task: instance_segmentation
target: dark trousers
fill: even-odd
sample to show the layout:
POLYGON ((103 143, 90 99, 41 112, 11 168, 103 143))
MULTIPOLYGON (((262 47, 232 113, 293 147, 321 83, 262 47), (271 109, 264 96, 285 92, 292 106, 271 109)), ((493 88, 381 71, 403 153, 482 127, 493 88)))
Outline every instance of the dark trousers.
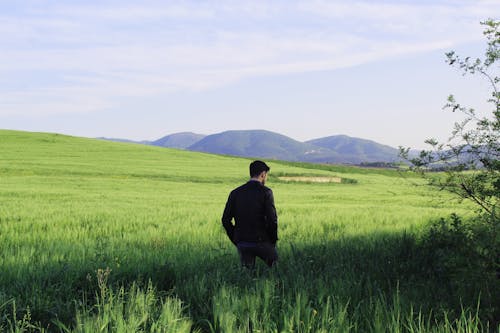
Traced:
POLYGON ((244 267, 251 268, 255 268, 255 258, 258 257, 264 261, 268 267, 272 267, 278 259, 278 256, 276 248, 274 244, 267 242, 260 242, 256 243, 250 242, 239 242, 237 245, 238 251, 240 258, 241 263, 244 267))

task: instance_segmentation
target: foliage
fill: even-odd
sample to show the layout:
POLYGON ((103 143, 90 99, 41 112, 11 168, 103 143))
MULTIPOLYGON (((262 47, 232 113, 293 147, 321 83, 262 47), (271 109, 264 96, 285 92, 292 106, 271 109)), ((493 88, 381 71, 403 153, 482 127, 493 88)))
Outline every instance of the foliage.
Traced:
POLYGON ((463 302, 469 302, 476 297, 476 292, 481 291, 483 313, 498 324, 499 315, 497 302, 500 297, 498 282, 500 271, 500 241, 499 236, 500 218, 498 211, 500 190, 500 93, 497 88, 500 78, 498 72, 500 57, 500 21, 491 19, 481 23, 485 28, 484 32, 487 42, 487 48, 483 59, 462 58, 453 51, 446 53, 447 63, 460 69, 464 75, 477 75, 485 79, 491 87, 491 98, 487 101, 493 106, 491 114, 479 117, 474 109, 465 107, 458 103, 454 96, 450 95, 444 109, 463 113, 466 119, 456 124, 447 143, 441 143, 434 139, 429 139, 425 142, 430 145, 431 149, 422 151, 417 158, 409 158, 409 148, 401 148, 401 156, 411 162, 412 168, 429 181, 429 184, 453 193, 462 199, 469 199, 477 209, 477 215, 467 219, 455 214, 432 223, 422 235, 417 249, 421 254, 416 261, 429 278, 440 282, 447 292, 459 294, 463 302))
POLYGON ((454 96, 450 95, 444 108, 449 109, 453 112, 462 112, 466 118, 461 122, 456 124, 447 143, 440 143, 434 139, 429 139, 425 142, 430 145, 432 149, 422 151, 417 158, 409 159, 409 148, 401 148, 401 155, 412 163, 414 170, 425 173, 430 168, 436 167, 445 171, 446 177, 439 177, 427 176, 432 184, 452 192, 463 198, 472 200, 479 208, 493 216, 492 221, 498 223, 498 206, 500 191, 500 95, 497 86, 500 81, 498 70, 498 61, 500 61, 500 21, 491 19, 481 23, 485 27, 484 34, 487 40, 487 47, 484 59, 472 59, 467 56, 464 60, 453 51, 446 54, 448 64, 459 68, 464 75, 478 75, 486 80, 490 84, 491 90, 491 97, 488 101, 492 106, 492 111, 490 115, 479 117, 474 109, 465 107, 458 103, 454 96))
POLYGON ((443 289, 451 295, 460 295, 461 301, 469 304, 477 297, 477 293, 481 293, 481 304, 485 315, 498 324, 499 312, 495 309, 500 293, 500 286, 498 282, 498 273, 500 266, 500 243, 496 236, 498 232, 498 225, 488 220, 492 216, 487 214, 476 216, 467 221, 455 214, 451 214, 449 218, 441 218, 431 223, 427 232, 423 233, 418 243, 417 251, 419 252, 416 262, 428 278, 440 282, 443 289))

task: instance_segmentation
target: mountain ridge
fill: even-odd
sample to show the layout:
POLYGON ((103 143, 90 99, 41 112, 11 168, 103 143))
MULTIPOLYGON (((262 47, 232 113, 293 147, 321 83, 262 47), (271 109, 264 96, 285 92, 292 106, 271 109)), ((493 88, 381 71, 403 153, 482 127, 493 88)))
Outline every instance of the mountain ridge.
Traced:
POLYGON ((206 137, 206 135, 202 134, 198 134, 191 132, 178 132, 180 133, 175 133, 167 135, 161 138, 151 142, 151 145, 164 147, 181 149, 185 149, 206 137))
POLYGON ((208 135, 186 132, 173 133, 153 141, 135 141, 123 139, 115 139, 99 138, 108 140, 135 143, 209 153, 244 157, 273 159, 300 162, 343 164, 359 164, 382 163, 389 164, 397 162, 399 150, 390 146, 381 144, 371 140, 341 135, 334 135, 315 139, 302 142, 279 133, 261 129, 254 130, 230 130, 208 135))

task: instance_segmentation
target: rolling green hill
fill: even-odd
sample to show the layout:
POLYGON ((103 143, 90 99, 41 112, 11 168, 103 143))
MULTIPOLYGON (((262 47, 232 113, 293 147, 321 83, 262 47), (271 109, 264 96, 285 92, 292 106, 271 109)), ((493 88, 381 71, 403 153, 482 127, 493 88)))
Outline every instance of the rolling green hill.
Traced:
MULTIPOLYGON (((194 182, 198 181, 207 182, 232 182, 246 179, 249 160, 195 152, 128 143, 113 142, 47 133, 36 133, 0 130, 0 146, 2 157, 0 168, 3 175, 28 175, 69 177, 73 176, 122 177, 172 180, 194 182)), ((280 166, 280 171, 302 172, 303 168, 280 166)))
POLYGON ((0 130, 0 331, 129 332, 147 331, 166 332, 246 332, 250 330, 265 332, 354 332, 449 331, 460 326, 459 332, 472 331, 485 326, 492 307, 484 290, 470 288, 470 294, 461 294, 451 280, 437 279, 423 268, 417 241, 421 228, 430 221, 454 212, 467 216, 472 208, 465 203, 454 202, 448 194, 427 189, 418 178, 389 170, 373 173, 352 168, 320 168, 314 165, 270 161, 271 173, 268 185, 273 189, 279 218, 279 265, 270 272, 261 264, 255 272, 241 271, 236 250, 224 233, 220 219, 229 191, 248 179, 248 159, 51 134, 0 130), (345 183, 325 183, 286 181, 281 176, 349 178, 356 181, 345 183), (479 292, 482 296, 478 315, 476 311, 479 292))

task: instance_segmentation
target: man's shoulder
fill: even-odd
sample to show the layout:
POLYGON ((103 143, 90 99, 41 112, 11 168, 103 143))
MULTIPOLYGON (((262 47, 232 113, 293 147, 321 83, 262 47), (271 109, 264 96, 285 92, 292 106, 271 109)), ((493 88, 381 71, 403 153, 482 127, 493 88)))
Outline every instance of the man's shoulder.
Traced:
POLYGON ((251 186, 257 188, 262 191, 265 192, 271 192, 272 194, 272 190, 268 187, 257 181, 250 181, 243 185, 244 186, 251 186))
POLYGON ((239 193, 246 191, 246 190, 248 183, 244 183, 246 184, 243 184, 232 190, 230 193, 231 196, 237 195, 239 193))
POLYGON ((232 192, 238 192, 243 190, 248 187, 248 183, 245 183, 232 190, 232 192))
POLYGON ((266 186, 261 183, 258 183, 257 187, 260 193, 261 193, 266 196, 273 196, 273 194, 272 189, 266 186))
POLYGON ((264 185, 262 185, 262 187, 265 192, 269 192, 272 193, 272 189, 264 185))
POLYGON ((272 193, 272 190, 268 187, 259 182, 255 181, 249 181, 234 189, 231 193, 236 193, 244 191, 259 189, 260 190, 267 193, 268 192, 272 193))
POLYGON ((273 199, 274 197, 273 192, 271 188, 264 186, 263 185, 265 196, 268 198, 272 198, 270 199, 275 200, 273 199))

